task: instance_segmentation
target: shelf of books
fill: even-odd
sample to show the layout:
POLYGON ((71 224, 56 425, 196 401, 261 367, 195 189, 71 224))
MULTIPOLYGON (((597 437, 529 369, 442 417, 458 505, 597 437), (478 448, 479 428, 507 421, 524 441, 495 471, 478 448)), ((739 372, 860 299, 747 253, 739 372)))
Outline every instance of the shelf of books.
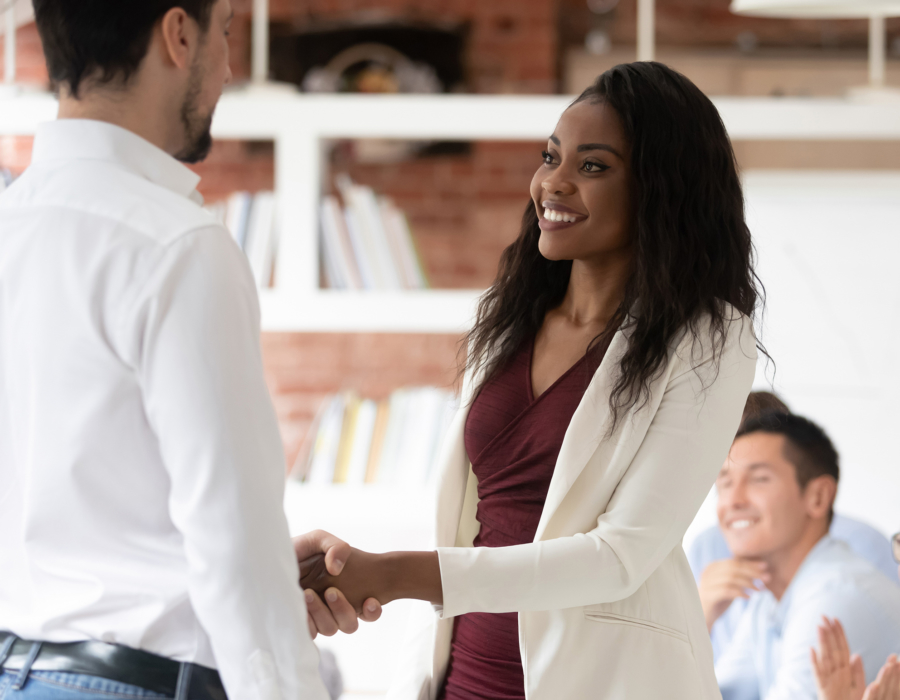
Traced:
MULTIPOLYGON (((571 100, 569 96, 411 96, 307 95, 275 88, 244 87, 227 91, 220 102, 213 125, 214 136, 227 139, 267 139, 275 142, 275 195, 258 209, 255 224, 233 235, 242 237, 260 286, 264 329, 286 331, 364 331, 456 333, 470 325, 479 291, 428 289, 401 213, 387 201, 372 198, 372 193, 355 193, 341 205, 325 196, 323 141, 340 138, 454 139, 459 140, 543 140, 552 130, 559 115, 571 100), (379 214, 366 219, 347 217, 348 210, 375 210, 379 214), (272 217, 270 230, 256 236, 260 218, 272 217), (334 289, 321 289, 322 266, 326 283, 334 289)), ((827 99, 725 98, 714 99, 733 139, 809 140, 900 139, 898 104, 827 99)), ((55 118, 56 103, 50 94, 22 92, 19 96, 0 100, 0 135, 32 134, 40 122, 55 118)), ((350 194, 353 184, 347 184, 340 195, 350 194)))
POLYGON ((431 479, 430 469, 434 463, 440 443, 458 407, 458 400, 452 392, 434 387, 397 388, 388 398, 377 401, 348 392, 334 395, 323 403, 310 431, 307 443, 301 451, 291 477, 311 485, 345 484, 351 486, 376 485, 389 486, 425 486, 431 479))

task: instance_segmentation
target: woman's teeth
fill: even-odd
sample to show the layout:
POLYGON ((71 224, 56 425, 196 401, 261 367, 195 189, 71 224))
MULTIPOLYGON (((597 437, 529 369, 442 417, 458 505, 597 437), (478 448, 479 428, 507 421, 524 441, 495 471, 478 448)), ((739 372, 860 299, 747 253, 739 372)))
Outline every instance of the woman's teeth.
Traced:
POLYGON ((568 214, 550 209, 544 209, 544 218, 548 220, 548 221, 574 223, 577 219, 577 215, 568 214))

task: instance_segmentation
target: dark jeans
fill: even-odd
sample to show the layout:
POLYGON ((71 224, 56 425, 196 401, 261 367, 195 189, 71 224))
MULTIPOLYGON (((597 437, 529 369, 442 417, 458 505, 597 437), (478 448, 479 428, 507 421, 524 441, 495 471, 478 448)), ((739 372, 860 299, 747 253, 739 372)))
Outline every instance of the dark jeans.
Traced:
POLYGON ((164 695, 133 686, 93 676, 56 672, 31 670, 21 690, 15 690, 13 686, 19 674, 19 671, 4 671, 0 677, 0 700, 134 700, 140 698, 167 698, 164 695))
POLYGON ((190 663, 181 663, 143 651, 95 641, 59 644, 22 640, 7 632, 0 632, 0 700, 93 700, 123 698, 164 698, 174 700, 227 700, 218 673, 213 669, 190 663))

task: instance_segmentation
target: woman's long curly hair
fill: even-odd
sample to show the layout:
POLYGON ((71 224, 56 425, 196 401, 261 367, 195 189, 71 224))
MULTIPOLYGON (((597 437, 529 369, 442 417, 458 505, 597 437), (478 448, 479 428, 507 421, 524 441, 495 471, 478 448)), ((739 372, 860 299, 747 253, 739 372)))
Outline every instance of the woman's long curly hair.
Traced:
MULTIPOLYGON (((681 332, 690 332, 697 342, 708 334, 716 363, 724 347, 727 321, 724 301, 752 320, 764 300, 764 289, 754 271, 754 250, 744 214, 744 201, 733 149, 719 114, 710 100, 686 77, 658 62, 639 62, 615 66, 603 74, 574 101, 604 103, 616 109, 632 151, 631 164, 634 185, 633 268, 617 313, 594 345, 623 328, 629 339, 609 401, 614 429, 625 412, 648 401, 650 383, 664 369, 671 341, 681 332)), ((561 305, 568 287, 572 261, 548 261, 539 251, 540 230, 534 204, 529 200, 518 239, 503 251, 495 283, 480 299, 475 326, 466 336, 464 371, 484 370, 482 385, 509 362, 524 341, 538 333, 547 312, 561 305)))

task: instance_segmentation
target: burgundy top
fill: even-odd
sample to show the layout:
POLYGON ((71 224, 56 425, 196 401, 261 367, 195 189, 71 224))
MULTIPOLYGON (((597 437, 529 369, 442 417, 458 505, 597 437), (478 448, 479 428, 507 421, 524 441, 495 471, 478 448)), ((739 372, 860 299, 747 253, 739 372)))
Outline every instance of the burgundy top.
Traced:
MULTIPOLYGON (((509 364, 484 386, 473 403, 465 427, 465 446, 478 482, 479 501, 476 516, 481 528, 473 546, 499 547, 533 542, 541 516, 557 458, 569 423, 608 346, 605 342, 582 358, 535 400, 530 372, 534 344, 532 340, 525 344, 509 364)), ((443 700, 524 700, 524 678, 518 641, 518 613, 470 613, 456 617, 448 673, 439 698, 443 700)))

